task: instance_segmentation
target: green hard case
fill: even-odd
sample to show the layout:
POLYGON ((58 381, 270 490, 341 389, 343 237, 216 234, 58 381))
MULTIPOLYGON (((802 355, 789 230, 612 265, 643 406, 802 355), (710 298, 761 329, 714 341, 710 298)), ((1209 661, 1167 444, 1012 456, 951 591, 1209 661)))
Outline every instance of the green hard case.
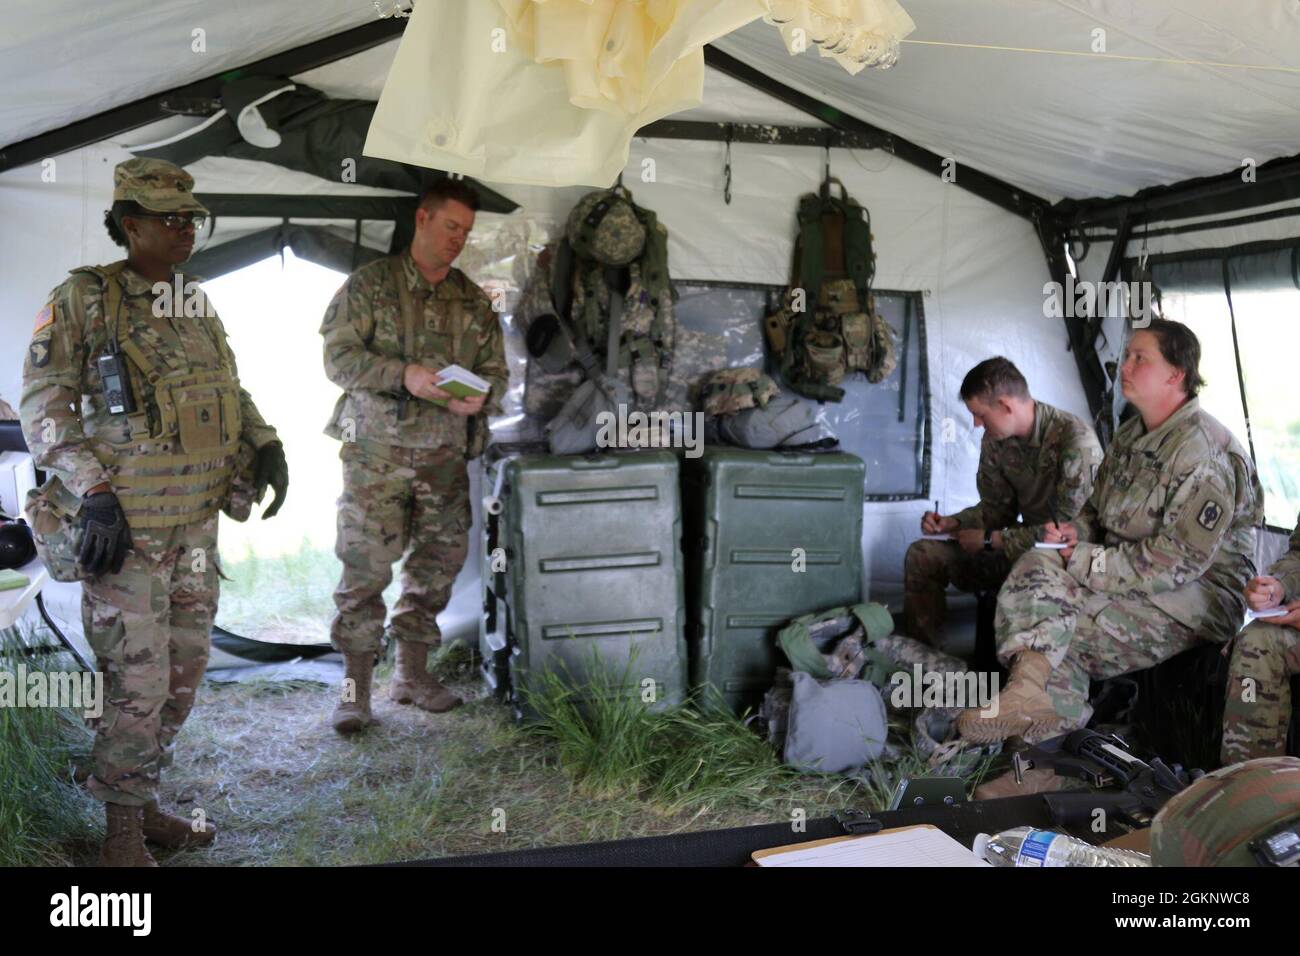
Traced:
POLYGON ((666 451, 604 453, 581 456, 522 455, 489 465, 484 487, 490 497, 497 484, 496 469, 504 469, 500 487, 500 514, 486 516, 482 571, 484 607, 480 630, 483 677, 496 696, 513 704, 518 718, 532 718, 525 692, 539 672, 554 671, 585 687, 594 649, 601 667, 627 680, 622 690, 657 708, 682 703, 688 690, 678 457, 666 451), (493 551, 501 547, 494 567, 493 551))
POLYGON ((801 614, 859 602, 861 595, 864 462, 851 454, 767 451, 706 447, 700 457, 683 461, 684 545, 687 569, 688 640, 692 686, 738 713, 759 705, 783 659, 774 639, 782 626, 801 614), (797 571, 797 549, 802 549, 804 570, 797 571))

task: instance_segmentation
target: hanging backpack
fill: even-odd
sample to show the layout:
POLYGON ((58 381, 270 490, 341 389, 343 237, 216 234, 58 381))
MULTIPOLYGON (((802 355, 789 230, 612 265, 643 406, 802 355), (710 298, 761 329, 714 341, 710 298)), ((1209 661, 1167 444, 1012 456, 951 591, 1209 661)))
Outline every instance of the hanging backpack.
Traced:
POLYGON ((667 233, 654 212, 634 204, 629 191, 621 185, 585 195, 571 212, 553 262, 552 296, 558 317, 565 325, 571 341, 592 343, 596 368, 609 367, 609 346, 599 354, 594 344, 607 342, 612 303, 616 295, 622 297, 621 326, 615 339, 613 368, 630 389, 636 409, 649 411, 661 405, 668 391, 675 324, 673 313, 674 292, 669 279, 667 233))
POLYGON ((819 192, 801 197, 790 287, 783 308, 764 319, 765 335, 784 382, 797 393, 819 401, 841 401, 845 392, 838 386, 846 374, 862 372, 874 385, 892 373, 897 363, 894 332, 876 311, 871 290, 875 268, 869 212, 852 198, 839 180, 828 176, 819 192), (833 195, 832 184, 839 185, 839 197, 833 195))

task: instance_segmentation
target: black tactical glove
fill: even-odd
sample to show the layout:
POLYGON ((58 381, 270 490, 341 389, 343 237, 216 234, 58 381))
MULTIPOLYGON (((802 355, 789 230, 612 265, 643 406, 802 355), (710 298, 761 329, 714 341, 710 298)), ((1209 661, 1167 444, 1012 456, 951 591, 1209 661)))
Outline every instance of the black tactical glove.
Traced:
POLYGON ((115 574, 121 571, 127 553, 133 545, 126 517, 115 494, 111 492, 97 492, 84 497, 79 511, 83 536, 79 557, 80 565, 92 576, 98 576, 107 572, 115 574))
POLYGON ((288 472, 287 463, 281 442, 273 441, 256 450, 255 471, 256 500, 260 501, 265 493, 268 483, 274 492, 274 499, 261 516, 263 520, 270 518, 278 512, 287 493, 288 481, 288 472))

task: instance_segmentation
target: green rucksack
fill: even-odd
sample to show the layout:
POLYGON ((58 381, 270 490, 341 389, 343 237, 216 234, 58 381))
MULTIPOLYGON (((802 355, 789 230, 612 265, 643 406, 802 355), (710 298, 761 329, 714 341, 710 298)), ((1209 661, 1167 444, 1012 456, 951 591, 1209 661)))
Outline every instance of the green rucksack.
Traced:
POLYGON ((797 393, 819 401, 841 401, 845 392, 838 385, 846 374, 862 371, 870 382, 877 383, 893 372, 897 362, 893 331, 877 313, 871 290, 876 271, 869 212, 849 195, 840 181, 828 176, 819 193, 804 195, 800 201, 790 289, 782 309, 765 318, 766 337, 784 382, 797 393), (840 196, 834 196, 830 186, 839 184, 840 196))

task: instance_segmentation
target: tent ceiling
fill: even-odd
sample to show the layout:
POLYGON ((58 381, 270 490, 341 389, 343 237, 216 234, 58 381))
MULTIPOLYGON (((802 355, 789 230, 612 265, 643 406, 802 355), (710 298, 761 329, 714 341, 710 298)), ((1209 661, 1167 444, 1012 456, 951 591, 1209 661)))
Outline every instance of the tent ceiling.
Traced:
MULTIPOLYGON (((1292 72, 907 44, 897 68, 850 76, 813 52, 790 58, 773 28, 757 21, 716 45, 783 82, 945 156, 972 166, 1050 199, 1128 194, 1143 187, 1225 172, 1250 157, 1260 163, 1295 152, 1300 139, 1300 0, 905 0, 918 29, 911 40, 1089 52, 1097 26, 1107 30, 1107 52, 1118 57, 1154 57, 1288 68, 1292 72)), ((0 145, 13 143, 127 103, 375 20, 374 6, 363 0, 316 0, 310 5, 279 0, 175 0, 163 5, 136 0, 55 0, 11 8, 0 44, 0 145), (204 28, 207 53, 192 51, 192 30, 204 28)), ((390 43, 302 76, 303 80, 336 95, 377 96, 396 45, 390 43)), ((753 100, 734 90, 734 82, 711 75, 708 104, 679 118, 808 123, 811 119, 779 104, 767 104, 765 116, 735 113, 753 100)))
POLYGON ((758 21, 714 44, 786 83, 912 141, 1049 199, 1130 194, 1140 188, 1225 172, 1249 157, 1261 162, 1295 153, 1300 142, 1300 3, 1292 0, 980 0, 904 0, 919 29, 909 40, 1090 52, 1095 28, 1106 29, 1107 52, 1113 56, 1171 58, 1290 68, 1282 72, 924 45, 905 41, 898 66, 887 71, 867 71, 854 78, 816 55, 789 56, 774 29, 758 21))

